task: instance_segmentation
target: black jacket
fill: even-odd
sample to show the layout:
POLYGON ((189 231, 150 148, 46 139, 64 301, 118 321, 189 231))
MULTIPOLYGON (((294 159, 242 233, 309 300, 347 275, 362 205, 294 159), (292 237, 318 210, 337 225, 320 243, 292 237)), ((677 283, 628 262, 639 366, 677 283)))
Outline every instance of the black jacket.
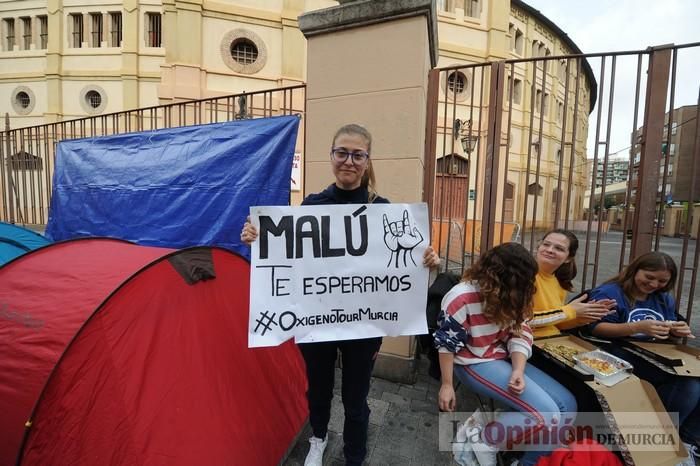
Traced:
MULTIPOLYGON (((304 205, 322 205, 345 204, 364 204, 369 203, 369 193, 366 187, 360 187, 353 190, 344 190, 338 187, 334 184, 332 184, 322 192, 308 195, 301 204, 304 205)), ((374 199, 373 203, 391 203, 388 199, 378 196, 374 199)))

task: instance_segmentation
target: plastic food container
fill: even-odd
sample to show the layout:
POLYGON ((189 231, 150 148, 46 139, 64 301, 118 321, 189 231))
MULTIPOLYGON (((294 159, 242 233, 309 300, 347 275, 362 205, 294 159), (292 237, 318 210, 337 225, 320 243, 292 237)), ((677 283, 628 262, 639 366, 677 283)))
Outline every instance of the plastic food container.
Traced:
POLYGON ((601 380, 605 380, 615 378, 619 373, 631 371, 633 367, 630 363, 609 353, 599 350, 596 350, 579 354, 574 356, 574 359, 581 368, 595 375, 595 377, 601 380))

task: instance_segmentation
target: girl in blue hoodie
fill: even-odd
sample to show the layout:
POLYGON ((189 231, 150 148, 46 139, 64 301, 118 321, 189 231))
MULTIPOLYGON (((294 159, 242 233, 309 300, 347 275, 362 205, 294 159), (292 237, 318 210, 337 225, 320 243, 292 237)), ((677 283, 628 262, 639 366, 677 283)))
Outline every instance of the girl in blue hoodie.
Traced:
MULTIPOLYGON (((633 260, 623 272, 592 291, 589 298, 597 300, 610 299, 616 300, 616 309, 598 322, 590 324, 593 335, 610 339, 625 338, 661 341, 674 337, 681 338, 694 338, 687 323, 679 318, 676 303, 671 294, 677 278, 677 267, 670 255, 660 252, 649 252, 633 260)), ((672 375, 639 357, 613 346, 610 351, 626 359, 633 364, 636 375, 654 385, 668 412, 678 414, 680 436, 690 453, 697 458, 700 444, 700 379, 696 378, 672 375)))

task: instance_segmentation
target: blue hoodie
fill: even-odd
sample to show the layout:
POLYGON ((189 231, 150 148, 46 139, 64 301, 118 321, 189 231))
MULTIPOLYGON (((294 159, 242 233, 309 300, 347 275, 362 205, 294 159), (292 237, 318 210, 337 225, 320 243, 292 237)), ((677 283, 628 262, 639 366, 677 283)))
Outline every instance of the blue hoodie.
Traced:
MULTIPOLYGON (((674 321, 678 320, 676 312, 676 307, 674 298, 668 292, 657 292, 650 294, 644 301, 636 300, 632 302, 625 296, 622 287, 616 283, 606 283, 592 290, 589 295, 589 299, 593 300, 608 299, 614 299, 617 304, 614 312, 607 315, 598 322, 590 323, 590 329, 594 328, 599 322, 622 323, 634 322, 644 320, 655 320, 662 321, 669 320, 674 321)), ((636 334, 631 337, 643 339, 651 338, 643 334, 636 334)))
MULTIPOLYGON (((369 203, 369 193, 366 187, 359 187, 353 190, 346 190, 339 188, 334 184, 332 184, 320 193, 311 194, 306 197, 301 205, 322 205, 345 204, 364 204, 369 203)), ((383 197, 377 196, 372 203, 390 203, 390 201, 383 197)))

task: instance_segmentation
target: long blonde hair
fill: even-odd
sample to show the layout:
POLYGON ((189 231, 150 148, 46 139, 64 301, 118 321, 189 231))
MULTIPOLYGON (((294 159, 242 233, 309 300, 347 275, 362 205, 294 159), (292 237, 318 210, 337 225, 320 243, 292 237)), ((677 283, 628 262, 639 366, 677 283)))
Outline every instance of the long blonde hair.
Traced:
MULTIPOLYGON (((365 128, 358 124, 346 124, 337 130, 333 138, 333 144, 334 146, 337 139, 341 134, 358 135, 365 139, 367 146, 367 152, 371 154, 372 137, 370 132, 365 128)), ((363 175, 361 182, 361 186, 366 188, 369 194, 367 199, 370 203, 374 201, 378 195, 376 189, 376 180, 373 168, 371 156, 368 160, 368 166, 363 175)))

